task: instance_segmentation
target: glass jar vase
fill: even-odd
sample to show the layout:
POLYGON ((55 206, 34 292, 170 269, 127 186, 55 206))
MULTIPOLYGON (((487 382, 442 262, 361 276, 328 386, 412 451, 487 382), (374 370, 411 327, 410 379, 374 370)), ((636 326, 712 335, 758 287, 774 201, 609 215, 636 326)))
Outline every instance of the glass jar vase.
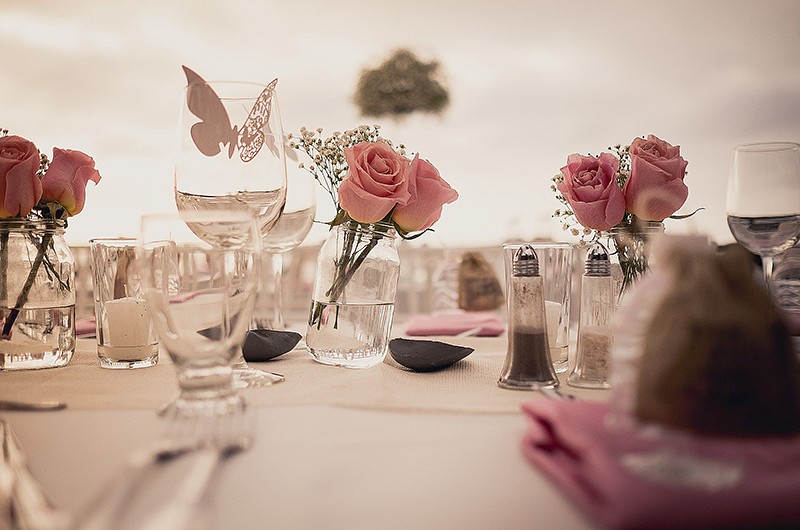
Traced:
POLYGON ((367 368, 382 362, 387 354, 400 269, 399 258, 395 243, 397 231, 389 224, 361 224, 351 221, 334 227, 320 249, 305 340, 310 354, 320 363, 351 368, 367 368))
POLYGON ((25 219, 2 219, 0 223, 0 370, 38 369, 64 366, 70 361, 75 349, 75 312, 74 257, 64 238, 65 221, 48 219, 33 220, 25 219))
POLYGON ((664 233, 664 223, 659 221, 642 221, 637 219, 632 225, 620 225, 613 227, 605 234, 608 238, 607 246, 611 254, 612 266, 612 275, 614 279, 615 290, 620 300, 624 294, 649 268, 648 262, 653 238, 664 233))

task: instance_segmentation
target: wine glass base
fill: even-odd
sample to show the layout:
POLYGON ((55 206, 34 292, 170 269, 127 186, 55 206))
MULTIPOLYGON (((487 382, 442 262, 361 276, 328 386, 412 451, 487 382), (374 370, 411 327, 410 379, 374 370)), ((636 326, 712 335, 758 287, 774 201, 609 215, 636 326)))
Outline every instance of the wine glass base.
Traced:
POLYGON ((235 413, 239 413, 245 410, 246 404, 242 397, 234 392, 224 396, 207 398, 187 398, 179 395, 171 401, 159 408, 157 412, 159 416, 170 418, 197 418, 223 416, 235 413))
POLYGON ((255 436, 255 414, 239 394, 233 393, 226 396, 207 399, 186 399, 180 396, 164 408, 165 432, 162 443, 174 449, 181 450, 207 447, 221 449, 226 449, 231 447, 244 448, 250 445, 255 436))
POLYGON ((237 367, 233 369, 234 377, 234 386, 237 388, 258 388, 270 386, 284 381, 285 377, 283 375, 252 368, 247 366, 243 367, 237 367))

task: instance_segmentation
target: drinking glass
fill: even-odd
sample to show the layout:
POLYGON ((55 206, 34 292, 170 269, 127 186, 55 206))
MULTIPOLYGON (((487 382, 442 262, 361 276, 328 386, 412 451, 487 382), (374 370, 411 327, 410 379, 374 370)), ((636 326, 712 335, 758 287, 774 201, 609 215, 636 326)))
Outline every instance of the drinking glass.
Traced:
POLYGON ((271 269, 272 276, 269 283, 273 286, 272 297, 268 296, 266 282, 257 302, 257 315, 254 319, 254 325, 258 328, 266 328, 276 330, 282 330, 286 328, 283 312, 282 289, 283 255, 301 244, 311 229, 316 211, 316 182, 311 173, 299 167, 292 165, 288 173, 287 184, 286 202, 283 212, 263 241, 265 255, 269 254, 271 258, 271 268, 264 263, 263 270, 271 269))
POLYGON ((728 184, 727 205, 728 225, 735 239, 747 249, 761 257, 765 282, 769 285, 772 273, 774 257, 780 255, 794 245, 800 235, 800 144, 785 142, 742 144, 735 149, 733 168, 728 184))
MULTIPOLYGON (((207 82, 195 73, 184 67, 187 79, 180 119, 180 147, 174 175, 175 200, 180 211, 204 211, 220 209, 249 211, 254 214, 262 238, 266 237, 281 215, 286 199, 286 168, 285 145, 276 90, 277 79, 268 85, 244 82, 207 82)), ((250 368, 241 353, 233 368, 239 385, 254 387, 267 386, 284 380, 283 376, 250 368)), ((216 246, 217 238, 214 227, 206 227, 205 239, 216 246)))
POLYGON ((147 215, 143 217, 137 248, 137 262, 141 274, 145 297, 160 340, 173 361, 180 390, 179 397, 171 404, 180 416, 204 416, 226 414, 242 410, 243 402, 234 384, 233 363, 241 351, 240 347, 247 331, 259 281, 261 254, 261 241, 255 218, 247 211, 210 210, 206 211, 147 215), (210 244, 205 237, 209 229, 216 235, 215 244, 210 244))

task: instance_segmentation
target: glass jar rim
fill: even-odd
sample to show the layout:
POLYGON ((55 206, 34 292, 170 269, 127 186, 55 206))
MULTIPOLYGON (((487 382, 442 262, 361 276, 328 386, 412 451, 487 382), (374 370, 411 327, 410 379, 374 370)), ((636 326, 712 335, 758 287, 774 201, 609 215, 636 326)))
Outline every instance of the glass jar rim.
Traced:
POLYGON ((378 234, 383 237, 396 238, 397 232, 393 224, 385 222, 367 223, 362 223, 351 219, 336 226, 341 228, 344 230, 370 232, 378 234))
POLYGON ((27 218, 12 217, 0 219, 0 231, 21 230, 52 230, 59 233, 63 232, 66 228, 67 224, 66 219, 40 218, 33 219, 27 218))

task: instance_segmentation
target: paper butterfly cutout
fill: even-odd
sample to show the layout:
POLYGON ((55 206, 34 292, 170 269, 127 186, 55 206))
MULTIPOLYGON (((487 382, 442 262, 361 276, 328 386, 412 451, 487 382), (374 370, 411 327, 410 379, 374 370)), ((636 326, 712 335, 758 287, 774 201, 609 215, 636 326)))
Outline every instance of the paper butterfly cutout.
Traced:
MULTIPOLYGON (((198 150, 206 156, 213 157, 221 152, 221 146, 227 146, 229 159, 233 157, 234 150, 238 147, 240 159, 245 163, 250 161, 259 153, 265 142, 264 128, 269 131, 268 123, 272 105, 272 98, 278 79, 274 79, 260 94, 241 128, 236 125, 232 126, 226 110, 220 98, 203 78, 187 67, 183 66, 188 85, 187 92, 187 105, 191 113, 202 120, 191 127, 191 136, 198 150)), ((277 156, 279 155, 275 141, 270 137, 268 144, 269 149, 277 156)))

